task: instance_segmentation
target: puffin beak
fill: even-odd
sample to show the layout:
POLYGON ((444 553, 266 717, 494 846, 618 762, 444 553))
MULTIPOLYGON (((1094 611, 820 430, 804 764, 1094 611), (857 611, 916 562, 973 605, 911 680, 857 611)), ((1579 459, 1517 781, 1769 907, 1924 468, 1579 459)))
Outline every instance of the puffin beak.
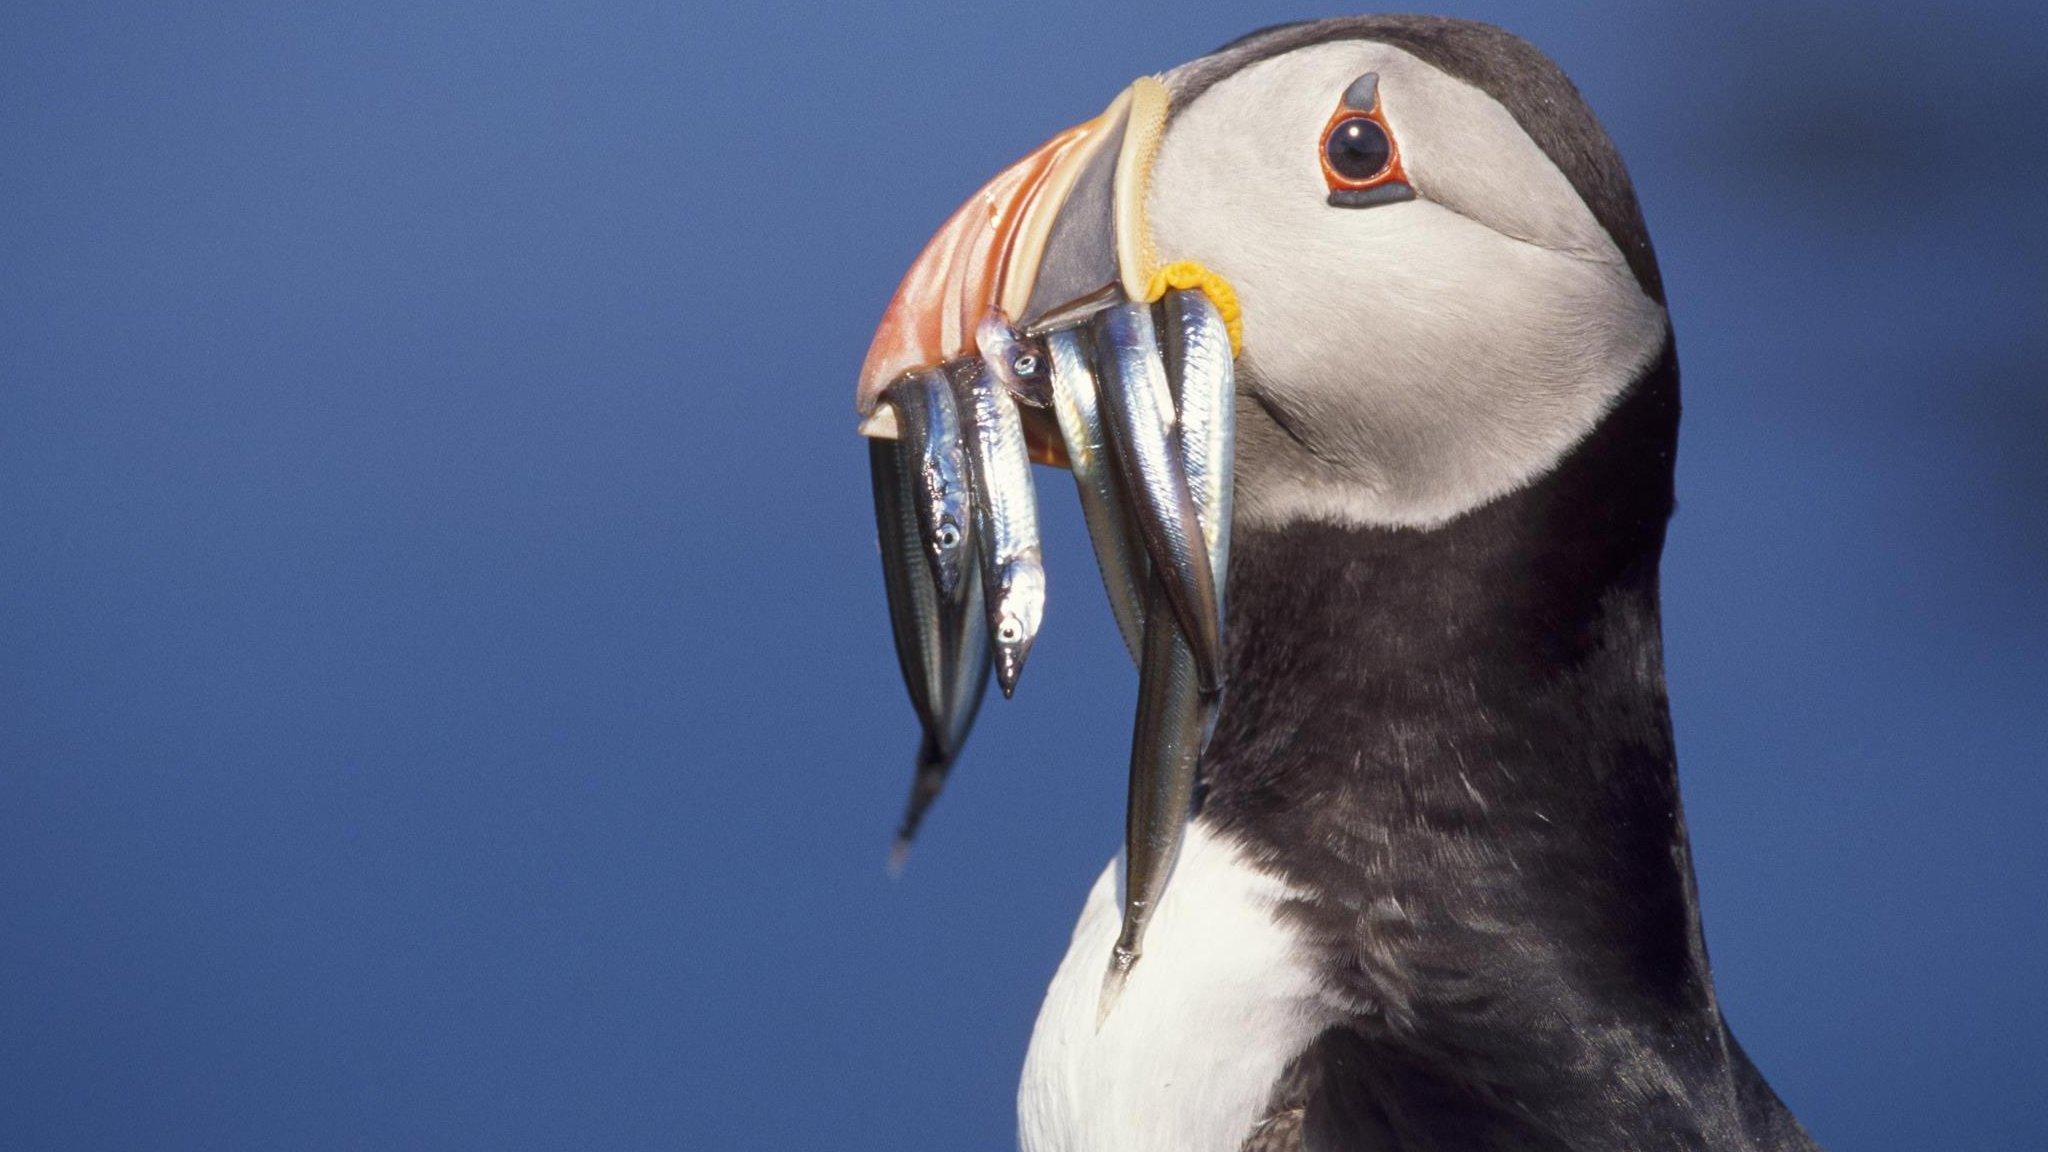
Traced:
POLYGON ((991 664, 1005 696, 1011 695, 1043 618, 1045 583, 1030 460, 1071 469, 1118 623, 1140 667, 1140 701, 1131 750, 1124 916, 1098 1009, 1106 1017, 1141 954, 1145 929, 1172 872, 1185 831, 1202 749, 1224 685, 1223 591, 1234 473, 1234 361, 1240 339, 1235 296, 1221 278, 1191 260, 1160 266, 1144 214, 1152 167, 1167 121, 1168 90, 1156 77, 1134 81, 1100 116, 1060 134, 996 176, 951 216, 913 262, 881 320, 858 381, 857 403, 876 478, 878 526, 900 662, 929 746, 945 750, 946 763, 924 756, 905 829, 914 827, 971 723, 991 664), (964 630, 942 591, 948 585, 981 591, 988 626, 964 630), (973 555, 974 567, 948 581, 948 549, 973 555), (965 539, 931 528, 966 521, 965 539))
MULTIPOLYGON (((1151 161, 1166 119, 1167 90, 1157 79, 1147 76, 1130 85, 1101 115, 1059 134, 994 177, 953 214, 926 245, 901 282, 878 326, 859 377, 857 400, 862 435, 893 440, 898 434, 893 407, 882 403, 883 391, 906 373, 979 355, 977 333, 993 313, 1022 333, 1035 334, 1083 319, 1093 311, 1140 295, 1154 267, 1143 211, 1151 161)), ((1065 453, 1051 415, 1027 402, 1023 411, 1032 459, 1065 467, 1065 453)))

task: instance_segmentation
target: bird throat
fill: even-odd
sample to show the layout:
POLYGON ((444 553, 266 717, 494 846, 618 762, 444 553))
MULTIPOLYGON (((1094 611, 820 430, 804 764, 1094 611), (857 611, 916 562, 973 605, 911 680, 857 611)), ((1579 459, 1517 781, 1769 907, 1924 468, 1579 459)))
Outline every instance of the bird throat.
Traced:
POLYGON ((1676 362, 1668 351, 1547 477, 1430 531, 1300 523, 1241 529, 1231 557, 1227 697, 1203 767, 1203 820, 1242 839, 1310 897, 1301 911, 1336 948, 1373 953, 1331 958, 1360 975, 1358 993, 1390 1014, 1422 1010, 1427 995, 1401 965, 1458 950, 1461 938, 1505 925, 1549 942, 1579 941, 1577 957, 1649 996, 1695 1002, 1708 995, 1664 684, 1658 603, 1658 566, 1671 499, 1678 406, 1676 362), (1386 938, 1362 943, 1356 928, 1363 909, 1388 918, 1386 938))

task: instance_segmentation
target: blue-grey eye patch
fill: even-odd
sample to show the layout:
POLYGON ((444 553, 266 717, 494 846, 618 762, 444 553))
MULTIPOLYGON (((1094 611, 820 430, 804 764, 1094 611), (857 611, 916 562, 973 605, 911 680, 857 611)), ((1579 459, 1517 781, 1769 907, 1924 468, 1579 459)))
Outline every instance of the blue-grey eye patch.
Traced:
POLYGON ((1404 182, 1393 182, 1366 189, 1348 190, 1334 190, 1327 196, 1327 203, 1332 206, 1352 208, 1368 207, 1410 201, 1416 198, 1415 190, 1404 182))
POLYGON ((1344 108, 1359 112, 1370 113, 1377 109, 1379 77, 1376 72, 1369 72, 1362 75, 1352 82, 1343 95, 1342 104, 1344 108))

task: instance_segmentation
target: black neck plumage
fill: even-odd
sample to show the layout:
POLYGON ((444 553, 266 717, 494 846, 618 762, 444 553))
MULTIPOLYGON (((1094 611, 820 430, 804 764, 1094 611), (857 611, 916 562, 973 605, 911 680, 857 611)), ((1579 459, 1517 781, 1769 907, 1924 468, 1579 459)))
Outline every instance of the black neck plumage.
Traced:
POLYGON ((1392 1018, 1433 1010, 1421 971, 1460 971, 1468 983, 1555 976, 1617 996, 1704 1008, 1711 1000, 1677 788, 1660 641, 1658 566, 1672 495, 1678 407, 1677 363, 1668 349, 1586 440, 1545 479, 1431 531, 1305 524, 1239 530, 1229 578, 1229 690, 1204 766, 1203 819, 1243 838, 1311 895, 1302 907, 1365 1003, 1392 1018), (1531 974, 1548 957, 1574 970, 1531 974))
POLYGON ((1659 635, 1658 566, 1672 495, 1678 404, 1677 365, 1668 348, 1589 438, 1543 480, 1430 532, 1312 525, 1238 529, 1229 575, 1229 682, 1217 729, 1204 758, 1201 818, 1289 880, 1299 895, 1284 907, 1341 1017, 1293 1062, 1273 1091, 1273 1113, 1297 1109, 1310 1146, 1438 1152, 1511 1149, 1767 1148, 1811 1152, 1814 1146, 1728 1033, 1712 991, 1678 786, 1659 635))

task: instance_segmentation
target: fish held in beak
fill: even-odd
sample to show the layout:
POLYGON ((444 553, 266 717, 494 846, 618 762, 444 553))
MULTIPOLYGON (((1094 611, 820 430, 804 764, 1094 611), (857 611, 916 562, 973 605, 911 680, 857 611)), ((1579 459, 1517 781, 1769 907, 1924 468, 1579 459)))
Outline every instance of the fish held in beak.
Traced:
POLYGON ((1044 341, 1024 334, 1017 330, 999 308, 992 307, 977 327, 976 344, 980 358, 1019 402, 1037 408, 1047 408, 1050 403, 1050 363, 1044 341))
POLYGON ((1198 676, 1205 691, 1215 691, 1221 682, 1222 632, 1219 603, 1205 540, 1196 514, 1182 455, 1178 418, 1173 409, 1149 305, 1124 303, 1101 312, 1091 324, 1091 335, 1100 355, 1104 422, 1123 475, 1129 480, 1130 506, 1153 569, 1194 656, 1198 676))
POLYGON ((1225 595, 1234 501, 1236 422, 1235 360, 1228 320, 1210 297, 1200 291, 1170 291, 1162 301, 1167 323, 1166 356, 1169 378, 1174 380, 1185 471, 1210 562, 1220 607, 1225 595))
POLYGON ((978 545, 997 679, 1006 698, 1012 695, 1040 628, 1045 600, 1045 578, 1038 529, 1035 494, 1021 416, 1007 388, 985 365, 969 360, 955 376, 956 395, 965 420, 978 545))
MULTIPOLYGON (((1098 1024, 1107 1019, 1142 954, 1146 929, 1164 896, 1183 843, 1198 777, 1199 762, 1217 713, 1219 695, 1202 687, 1194 654, 1184 634, 1177 629, 1161 574, 1155 571, 1149 585, 1141 656, 1139 702, 1133 730, 1125 844, 1126 877, 1123 919, 1098 1002, 1098 1024)), ((1168 371, 1176 394, 1182 464, 1205 559, 1217 574, 1219 595, 1227 566, 1234 466, 1235 379, 1227 328, 1215 305, 1200 292, 1178 291, 1166 296, 1168 371)))
POLYGON ((905 441, 873 441, 869 445, 871 480, 891 629, 902 677, 924 735, 919 768, 932 761, 950 762, 951 754, 943 720, 947 682, 945 641, 943 633, 943 602, 924 557, 914 506, 913 463, 905 441))
POLYGON ((919 752, 916 771, 889 860, 891 875, 901 875, 912 844, 925 816, 941 792, 953 766, 964 747, 990 678, 993 651, 990 643, 980 573, 971 563, 963 575, 964 588, 958 603, 944 607, 941 614, 942 694, 936 709, 936 731, 927 731, 919 752))
POLYGON ((1139 699, 1132 737, 1125 848, 1126 880, 1122 922, 1098 1004, 1098 1025, 1109 1016, 1142 954, 1146 931, 1165 893, 1180 852, 1192 806, 1201 752, 1218 697, 1201 689, 1192 652, 1177 628, 1158 577, 1153 578, 1141 659, 1139 699))
POLYGON ((1046 340, 1051 369, 1052 404, 1068 464, 1074 476, 1086 525, 1114 618, 1134 663, 1141 657, 1145 616, 1145 583, 1150 566, 1126 510, 1128 499, 1116 470, 1099 408, 1099 384, 1093 365, 1094 352, 1083 329, 1073 328, 1051 333, 1046 340))
POLYGON ((888 401, 909 460, 916 464, 912 488, 921 539, 940 595, 950 603, 958 600, 963 584, 963 572, 973 564, 971 504, 963 432, 950 380, 942 368, 932 368, 908 374, 889 390, 888 401))
POLYGON ((1099 1007, 1105 1019, 1141 957, 1148 924, 1166 893, 1191 812, 1200 757, 1218 709, 1223 677, 1222 599, 1232 501, 1236 306, 1227 284, 1197 264, 1158 265, 1142 216, 1151 160, 1166 119, 1164 85, 1147 78, 1134 84, 1101 116, 1062 134, 1000 174, 949 219, 918 257, 889 305, 863 367, 856 400, 877 474, 877 507, 899 654, 926 735, 895 853, 898 863, 964 742, 991 668, 1006 697, 1013 693, 1040 630, 1047 595, 1030 461, 1071 466, 1113 614, 1140 672, 1126 827, 1127 905, 1099 1007))

